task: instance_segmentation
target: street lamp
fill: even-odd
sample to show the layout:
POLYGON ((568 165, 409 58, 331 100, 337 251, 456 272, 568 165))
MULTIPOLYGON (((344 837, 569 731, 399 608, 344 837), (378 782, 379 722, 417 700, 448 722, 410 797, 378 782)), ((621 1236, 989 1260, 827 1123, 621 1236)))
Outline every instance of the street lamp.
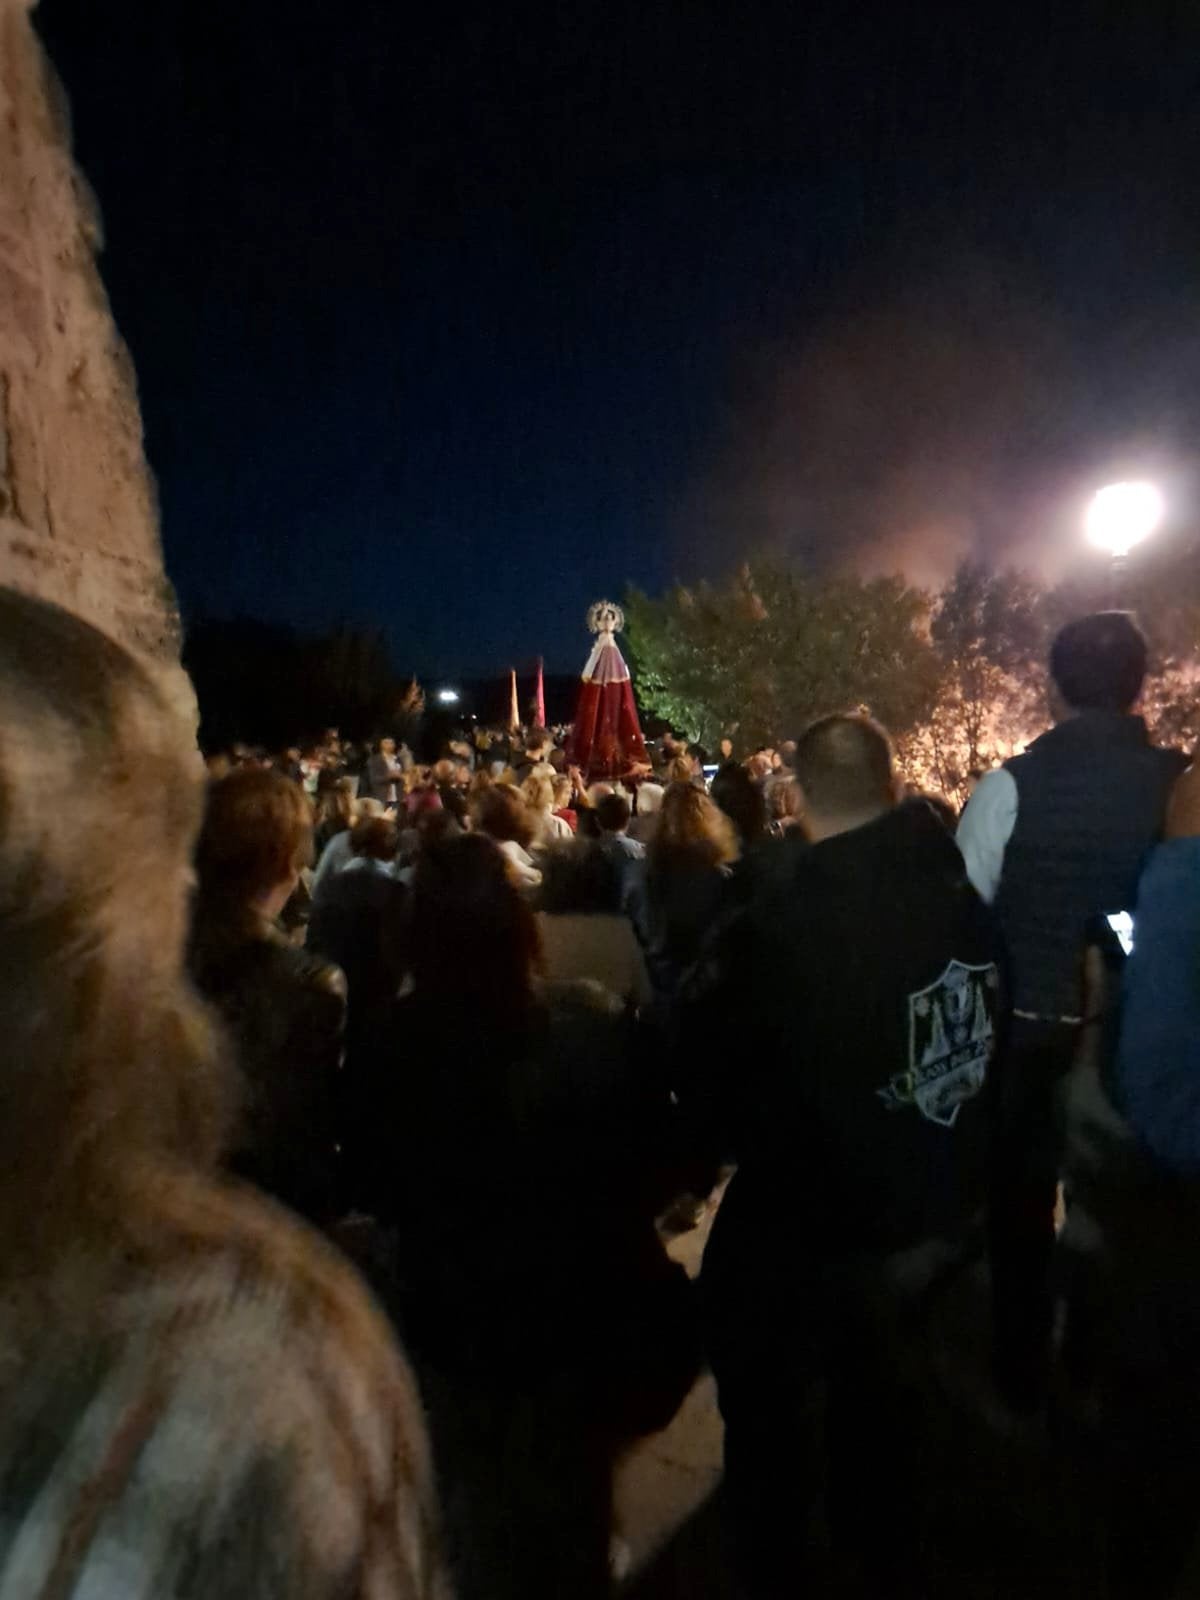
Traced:
POLYGON ((438 690, 437 699, 442 705, 449 705, 458 704, 460 697, 458 691, 448 688, 438 690))
POLYGON ((1110 583, 1114 605, 1131 549, 1153 533, 1161 522, 1165 509, 1163 496, 1155 484, 1145 481, 1122 481, 1105 486, 1093 495, 1085 514, 1085 530, 1088 541, 1096 548, 1106 551, 1110 557, 1110 583))

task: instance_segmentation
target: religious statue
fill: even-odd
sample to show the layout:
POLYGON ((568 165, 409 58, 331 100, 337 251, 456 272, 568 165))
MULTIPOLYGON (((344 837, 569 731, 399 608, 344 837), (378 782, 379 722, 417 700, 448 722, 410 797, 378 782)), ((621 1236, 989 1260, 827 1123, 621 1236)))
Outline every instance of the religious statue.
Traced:
POLYGON ((602 600, 589 607, 587 624, 597 639, 584 668, 568 750, 569 761, 579 768, 587 782, 635 777, 648 768, 648 759, 628 668, 616 642, 616 636, 625 626, 622 608, 610 601, 602 600))

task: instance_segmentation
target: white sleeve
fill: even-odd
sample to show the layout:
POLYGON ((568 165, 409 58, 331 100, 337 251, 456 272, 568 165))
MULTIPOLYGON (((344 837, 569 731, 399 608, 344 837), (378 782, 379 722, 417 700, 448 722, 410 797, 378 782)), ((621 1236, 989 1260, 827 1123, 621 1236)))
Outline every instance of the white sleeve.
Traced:
POLYGON ((1000 883, 1005 851, 1016 824, 1018 805, 1018 793, 1015 780, 1006 769, 998 769, 988 773, 981 779, 968 804, 957 829, 957 841, 966 865, 968 877, 982 898, 989 903, 994 900, 1000 883))

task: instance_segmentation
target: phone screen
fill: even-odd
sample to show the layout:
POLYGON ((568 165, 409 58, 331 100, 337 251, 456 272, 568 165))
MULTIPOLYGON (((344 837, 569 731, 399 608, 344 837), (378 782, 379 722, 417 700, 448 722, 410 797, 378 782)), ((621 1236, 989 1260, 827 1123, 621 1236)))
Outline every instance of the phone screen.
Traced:
POLYGON ((1107 915, 1106 922, 1108 927, 1117 940, 1124 956, 1128 957, 1133 953, 1135 938, 1135 925, 1133 915, 1126 910, 1107 915))

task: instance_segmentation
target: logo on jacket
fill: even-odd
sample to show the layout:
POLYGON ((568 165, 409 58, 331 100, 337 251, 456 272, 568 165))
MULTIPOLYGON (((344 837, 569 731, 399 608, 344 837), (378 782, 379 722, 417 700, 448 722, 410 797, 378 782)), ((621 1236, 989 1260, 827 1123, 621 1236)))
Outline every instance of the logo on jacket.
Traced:
POLYGON ((876 1091, 891 1110, 914 1105, 925 1118, 942 1126, 953 1127, 962 1105, 982 1089, 994 1044, 994 1023, 999 991, 999 974, 995 964, 972 966, 954 960, 933 984, 908 996, 909 1062, 908 1071, 894 1075, 886 1086, 876 1091))

